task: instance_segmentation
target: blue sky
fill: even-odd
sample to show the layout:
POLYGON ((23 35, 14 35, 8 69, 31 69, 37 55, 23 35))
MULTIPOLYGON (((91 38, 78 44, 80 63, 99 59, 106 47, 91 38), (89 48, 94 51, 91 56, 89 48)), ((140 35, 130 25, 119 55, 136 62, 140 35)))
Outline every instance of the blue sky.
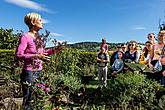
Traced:
POLYGON ((164 0, 0 0, 0 27, 7 28, 13 28, 14 30, 18 30, 29 31, 23 21, 24 16, 29 12, 37 12, 41 14, 44 19, 45 25, 44 23, 44 28, 51 32, 50 38, 55 38, 59 40, 64 40, 70 43, 80 42, 85 41, 93 41, 100 42, 103 36, 107 39, 107 42, 126 42, 130 40, 135 40, 139 42, 144 42, 147 40, 146 37, 148 33, 153 32, 157 34, 159 30, 158 27, 159 19, 163 20, 165 3, 164 0))

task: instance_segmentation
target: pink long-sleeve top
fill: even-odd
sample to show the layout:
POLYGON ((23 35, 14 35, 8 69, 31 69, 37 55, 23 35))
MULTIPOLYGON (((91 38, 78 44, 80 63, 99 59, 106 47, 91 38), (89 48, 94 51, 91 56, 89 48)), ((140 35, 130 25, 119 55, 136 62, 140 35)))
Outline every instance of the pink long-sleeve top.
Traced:
POLYGON ((48 55, 52 54, 51 50, 48 50, 47 52, 43 49, 45 48, 42 48, 36 49, 35 39, 32 37, 27 33, 23 33, 20 37, 19 42, 19 44, 17 48, 16 55, 18 58, 19 59, 24 61, 24 65, 23 69, 33 71, 38 71, 42 70, 42 60, 38 59, 40 58, 35 58, 35 54, 39 54, 48 53, 48 55))

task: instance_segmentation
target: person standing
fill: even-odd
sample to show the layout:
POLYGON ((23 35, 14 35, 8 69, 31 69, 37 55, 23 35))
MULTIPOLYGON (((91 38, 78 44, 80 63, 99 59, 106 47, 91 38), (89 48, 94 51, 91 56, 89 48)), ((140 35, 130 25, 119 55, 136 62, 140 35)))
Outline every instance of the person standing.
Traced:
POLYGON ((98 70, 98 74, 99 86, 103 85, 105 88, 107 85, 107 72, 108 70, 107 66, 109 61, 109 56, 105 49, 104 48, 100 48, 100 51, 97 56, 98 70))
POLYGON ((49 51, 48 54, 44 49, 44 43, 41 38, 38 31, 43 28, 42 19, 40 14, 32 12, 33 13, 29 13, 24 17, 24 21, 27 26, 28 26, 29 30, 29 31, 24 33, 20 35, 19 39, 19 43, 16 50, 16 56, 18 59, 19 60, 23 61, 24 63, 21 75, 20 76, 22 88, 23 94, 23 106, 24 110, 32 110, 31 102, 32 100, 32 88, 30 87, 29 86, 34 84, 37 78, 41 75, 42 67, 42 60, 45 59, 49 60, 47 55, 48 55, 49 51))
POLYGON ((108 45, 106 43, 106 39, 104 38, 102 38, 102 42, 100 46, 100 48, 104 48, 107 53, 108 51, 108 45))
POLYGON ((150 58, 149 63, 149 67, 152 69, 154 69, 157 63, 160 61, 162 65, 162 70, 157 72, 156 73, 155 78, 153 78, 162 84, 160 85, 165 85, 165 79, 163 75, 162 74, 165 68, 163 67, 165 67, 163 63, 164 55, 163 51, 164 53, 165 41, 165 31, 163 30, 162 32, 161 30, 158 34, 158 43, 156 43, 156 44, 152 46, 150 58))

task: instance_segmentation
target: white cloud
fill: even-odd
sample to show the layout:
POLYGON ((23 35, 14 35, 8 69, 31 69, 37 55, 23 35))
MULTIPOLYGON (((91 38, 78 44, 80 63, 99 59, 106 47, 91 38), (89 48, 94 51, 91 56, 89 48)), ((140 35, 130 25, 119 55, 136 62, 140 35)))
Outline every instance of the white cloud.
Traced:
POLYGON ((145 30, 147 28, 143 27, 135 27, 131 29, 135 30, 145 30))
POLYGON ((53 13, 53 12, 48 9, 43 7, 43 6, 40 5, 42 4, 39 4, 30 0, 4 0, 9 3, 14 4, 21 7, 26 8, 37 10, 42 11, 53 13))
POLYGON ((51 32, 50 35, 52 36, 56 36, 61 37, 65 35, 62 34, 51 32))

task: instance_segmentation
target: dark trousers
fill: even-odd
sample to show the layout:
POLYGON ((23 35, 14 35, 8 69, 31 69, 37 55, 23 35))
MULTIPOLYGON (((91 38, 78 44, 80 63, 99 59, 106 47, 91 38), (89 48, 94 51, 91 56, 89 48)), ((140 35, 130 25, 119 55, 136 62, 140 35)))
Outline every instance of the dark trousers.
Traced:
POLYGON ((23 94, 23 104, 24 110, 32 110, 31 106, 30 105, 31 100, 32 102, 32 94, 33 90, 32 87, 35 83, 35 82, 38 77, 40 73, 41 75, 41 71, 35 71, 23 70, 21 75, 20 76, 22 88, 23 94))
MULTIPOLYGON (((162 84, 165 88, 165 76, 162 75, 160 80, 161 82, 161 86, 162 84)), ((161 73, 163 73, 164 70, 165 72, 165 65, 162 65, 162 69, 161 73)))
MULTIPOLYGON (((162 86, 165 86, 165 75, 164 77, 162 73, 165 69, 165 65, 162 65, 162 70, 158 72, 156 72, 152 75, 152 79, 154 79, 159 82, 162 86)), ((156 64, 158 60, 155 60, 151 61, 151 63, 154 67, 155 65, 156 64)))

